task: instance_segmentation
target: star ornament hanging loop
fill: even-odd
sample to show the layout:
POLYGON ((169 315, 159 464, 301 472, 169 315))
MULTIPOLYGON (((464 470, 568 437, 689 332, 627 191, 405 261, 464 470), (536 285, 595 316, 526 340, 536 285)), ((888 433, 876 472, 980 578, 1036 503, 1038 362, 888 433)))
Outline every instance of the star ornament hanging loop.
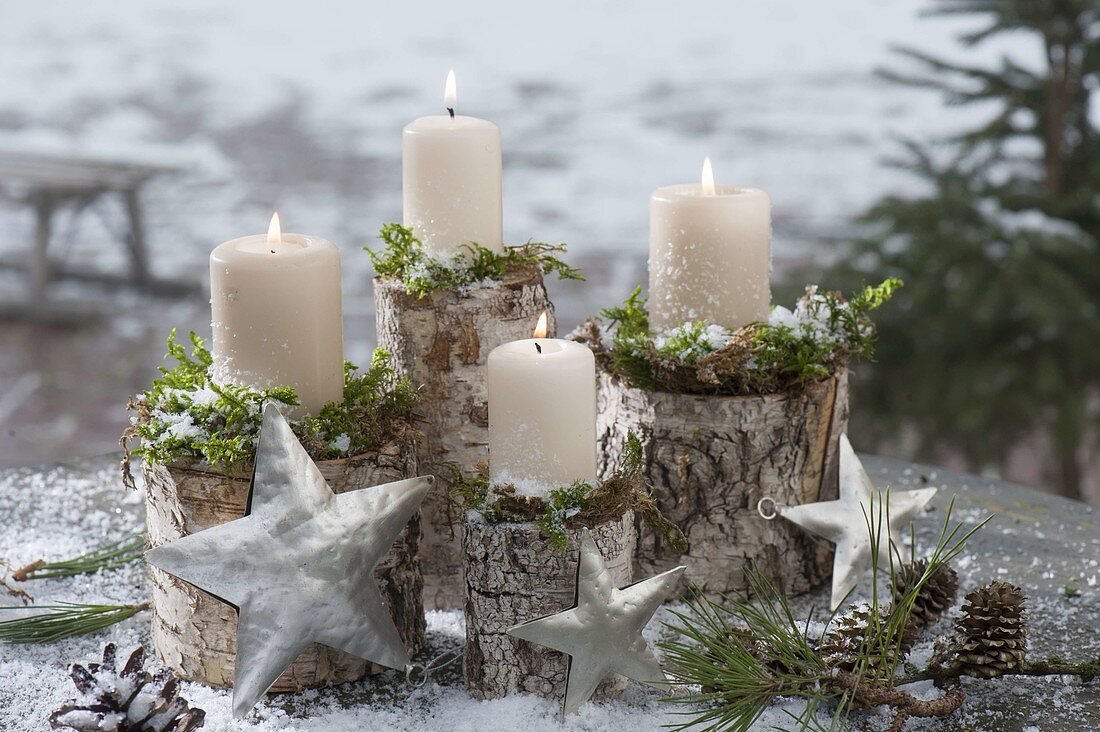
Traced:
POLYGON ((237 607, 238 614, 233 701, 233 716, 242 718, 304 649, 313 643, 323 644, 385 667, 403 670, 410 664, 409 655, 374 578, 375 569, 424 500, 435 479, 429 475, 335 494, 278 409, 270 402, 264 410, 246 516, 178 539, 148 551, 145 558, 153 565, 237 607))
POLYGON ((890 568, 890 554, 901 546, 900 530, 909 524, 937 492, 937 488, 926 488, 909 491, 880 491, 875 488, 851 445, 847 435, 840 435, 839 500, 794 506, 783 506, 769 497, 760 500, 756 509, 764 519, 770 520, 780 516, 806 530, 835 544, 835 549, 830 608, 836 610, 871 566, 873 553, 872 532, 878 549, 877 560, 879 568, 890 568))
POLYGON ((562 716, 574 712, 590 698, 607 673, 614 672, 649 685, 667 687, 668 683, 660 664, 640 633, 664 600, 674 589, 685 569, 681 566, 618 590, 594 539, 586 528, 581 535, 574 604, 572 608, 513 626, 507 630, 508 635, 559 651, 569 656, 562 716))

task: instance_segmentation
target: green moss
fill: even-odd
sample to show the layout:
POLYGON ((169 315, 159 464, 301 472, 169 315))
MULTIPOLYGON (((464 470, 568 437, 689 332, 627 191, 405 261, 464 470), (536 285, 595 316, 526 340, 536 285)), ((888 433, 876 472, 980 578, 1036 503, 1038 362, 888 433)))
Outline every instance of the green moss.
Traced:
POLYGON ((641 442, 632 432, 628 436, 620 463, 614 474, 597 485, 582 481, 550 490, 544 498, 518 495, 512 485, 499 486, 491 484, 485 464, 474 476, 463 475, 457 466, 452 466, 450 499, 458 510, 476 510, 488 523, 534 522, 553 548, 563 551, 567 546, 567 531, 584 526, 590 528, 620 517, 628 510, 635 510, 650 527, 661 534, 671 551, 686 551, 686 541, 680 529, 664 517, 643 488, 644 450, 641 442))
MULTIPOLYGON (((217 384, 211 377, 212 357, 203 340, 194 333, 190 334, 191 353, 177 340, 175 329, 169 336, 167 357, 177 361, 173 368, 162 367, 148 390, 130 401, 131 427, 123 437, 126 442, 140 437, 140 446, 128 453, 151 463, 168 463, 183 459, 202 459, 222 469, 242 468, 253 460, 264 404, 271 400, 288 406, 300 403, 294 389, 286 386, 263 390, 244 386, 217 384)), ((319 413, 290 422, 294 431, 314 459, 332 459, 369 452, 394 439, 410 439, 412 432, 407 423, 416 400, 415 389, 392 370, 389 353, 380 349, 374 352, 369 368, 361 373, 355 364, 345 363, 344 402, 326 404, 319 413)))
POLYGON ((389 223, 382 227, 379 238, 385 243, 379 251, 364 247, 370 257, 376 272, 380 277, 398 279, 405 285, 406 292, 422 298, 434 290, 465 286, 485 280, 501 281, 508 272, 522 268, 537 268, 545 274, 554 274, 563 279, 584 281, 580 271, 564 263, 554 253, 565 251, 565 246, 531 242, 518 246, 505 247, 503 253, 491 250, 474 243, 463 245, 467 252, 448 259, 436 258, 427 253, 410 229, 395 223, 389 223))
POLYGON ((871 359, 876 331, 869 314, 888 301, 902 282, 891 278, 876 286, 868 286, 847 300, 837 292, 822 292, 811 285, 789 316, 772 323, 753 323, 733 333, 704 322, 687 323, 665 334, 652 333, 641 288, 636 288, 622 305, 603 310, 601 316, 610 325, 611 343, 605 346, 598 325, 590 321, 585 339, 609 370, 633 385, 648 390, 730 394, 775 392, 827 377, 853 358, 871 359))

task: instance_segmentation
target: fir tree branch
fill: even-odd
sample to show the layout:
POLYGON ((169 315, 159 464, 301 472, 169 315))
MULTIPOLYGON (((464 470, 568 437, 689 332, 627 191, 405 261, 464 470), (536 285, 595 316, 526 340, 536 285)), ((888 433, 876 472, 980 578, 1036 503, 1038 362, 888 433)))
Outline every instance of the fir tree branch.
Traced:
POLYGON ((151 607, 149 602, 139 604, 121 605, 108 605, 65 603, 50 605, 19 607, 0 607, 0 611, 41 611, 36 614, 0 622, 0 642, 15 644, 49 643, 75 636, 84 635, 109 627, 151 607))
POLYGON ((74 575, 94 573, 102 569, 111 569, 127 565, 137 560, 142 556, 145 546, 145 539, 143 535, 139 535, 104 545, 72 559, 49 562, 39 559, 13 572, 11 576, 14 581, 23 581, 66 577, 74 575))

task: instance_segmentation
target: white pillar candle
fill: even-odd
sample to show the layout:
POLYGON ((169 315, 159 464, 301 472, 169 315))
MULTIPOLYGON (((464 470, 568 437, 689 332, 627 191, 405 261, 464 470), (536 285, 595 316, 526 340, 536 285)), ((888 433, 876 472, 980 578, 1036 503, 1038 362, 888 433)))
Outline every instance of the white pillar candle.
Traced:
POLYGON ((769 197, 763 190, 727 185, 715 185, 709 157, 704 163, 702 185, 685 184, 659 188, 652 194, 650 208, 649 315, 651 328, 666 331, 687 322, 706 321, 734 330, 752 322, 767 319, 770 307, 771 241, 771 206, 769 197))
POLYGON ((566 486, 578 480, 594 483, 596 479, 596 389, 594 356, 586 346, 572 341, 545 338, 545 313, 533 338, 510 342, 493 349, 488 358, 488 383, 490 475, 493 484, 513 484, 522 495, 544 496, 550 489, 566 486))
POLYGON ((223 243, 214 249, 210 258, 213 347, 213 375, 216 382, 250 386, 263 389, 278 386, 292 386, 300 398, 300 407, 291 411, 292 417, 318 413, 327 401, 343 402, 343 355, 340 262, 339 251, 331 242, 315 237, 280 232, 277 214, 272 219, 268 234, 242 237, 223 243))
POLYGON ((445 92, 446 115, 422 117, 405 126, 403 134, 403 221, 421 241, 429 253, 442 258, 465 252, 463 245, 473 242, 492 250, 502 251, 502 160, 500 127, 483 119, 453 114, 457 96, 453 69, 448 75, 445 92))

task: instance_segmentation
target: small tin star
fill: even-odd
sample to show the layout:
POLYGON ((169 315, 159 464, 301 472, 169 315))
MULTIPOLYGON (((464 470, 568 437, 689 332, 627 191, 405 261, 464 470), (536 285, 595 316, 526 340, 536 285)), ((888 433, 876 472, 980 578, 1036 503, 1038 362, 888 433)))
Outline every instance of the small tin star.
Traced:
POLYGON ((681 566, 618 590, 598 548, 588 531, 584 530, 581 538, 574 608, 520 624, 508 629, 509 635, 569 654, 563 715, 574 712, 591 697, 598 685, 610 671, 647 684, 663 687, 667 682, 659 663, 641 635, 642 630, 667 596, 672 592, 686 567, 681 566))
POLYGON ((881 568, 889 568, 891 549, 886 540, 896 547, 901 547, 900 530, 908 525, 937 492, 937 488, 926 488, 910 491, 891 491, 884 493, 875 489, 849 441, 847 435, 840 435, 839 500, 779 508, 779 515, 808 531, 836 544, 832 580, 831 607, 834 611, 871 566, 871 545, 869 521, 876 527, 879 547, 878 562, 881 568), (888 526, 888 537, 883 533, 884 524, 888 526))

